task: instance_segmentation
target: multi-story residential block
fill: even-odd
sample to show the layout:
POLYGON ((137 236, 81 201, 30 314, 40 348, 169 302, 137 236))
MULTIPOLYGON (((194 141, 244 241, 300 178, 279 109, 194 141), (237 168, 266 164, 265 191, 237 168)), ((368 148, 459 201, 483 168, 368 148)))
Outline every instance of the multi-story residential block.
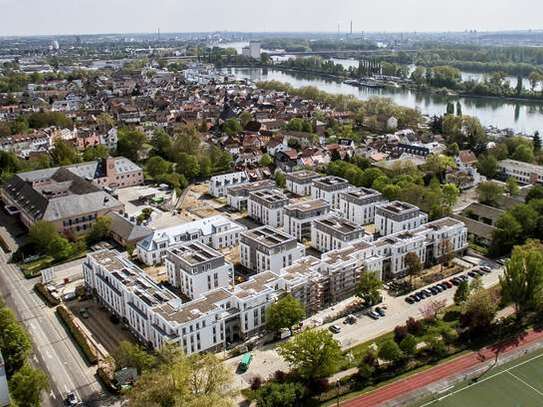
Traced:
POLYGON ((284 208, 284 216, 283 227, 286 233, 295 237, 300 242, 311 239, 312 221, 319 219, 327 215, 330 211, 330 204, 321 198, 316 200, 307 201, 289 205, 284 208))
POLYGON ((178 247, 192 241, 199 241, 216 249, 221 249, 234 246, 238 244, 242 232, 247 229, 243 226, 221 215, 216 216, 157 230, 139 242, 136 247, 138 257, 144 264, 149 265, 160 264, 167 253, 168 249, 178 247))
POLYGON ((543 166, 508 159, 498 162, 498 170, 503 179, 511 177, 523 184, 543 184, 543 166))
POLYGON ((4 186, 1 191, 2 198, 10 215, 18 215, 23 224, 29 228, 36 222, 42 220, 54 224, 57 230, 69 237, 79 236, 88 232, 98 217, 123 210, 125 206, 105 191, 86 179, 73 172, 68 168, 60 167, 15 174, 4 186))
POLYGON ((340 212, 342 216, 350 221, 360 225, 365 225, 374 223, 375 217, 375 206, 379 203, 385 200, 381 193, 372 189, 364 188, 360 188, 340 193, 340 212))
POLYGON ((375 224, 376 232, 382 236, 385 236, 403 231, 415 229, 428 221, 428 216, 417 207, 408 203, 397 201, 380 204, 375 207, 375 224))
POLYGON ((100 144, 105 145, 110 151, 114 151, 117 149, 118 139, 118 132, 116 128, 111 128, 110 130, 105 133, 100 135, 100 144))
POLYGON ((280 230, 268 226, 264 226, 256 229, 249 230, 241 234, 240 243, 240 248, 241 264, 246 268, 257 273, 260 273, 268 270, 277 273, 284 267, 291 265, 294 261, 305 255, 305 249, 303 245, 298 243, 295 237, 291 236, 280 230))
POLYGON ((311 233, 311 246, 321 252, 327 252, 331 250, 339 249, 351 243, 365 238, 367 240, 372 238, 365 233, 364 229, 359 225, 334 215, 330 215, 313 221, 311 233))
POLYGON ((241 172, 236 172, 219 175, 214 176, 210 178, 208 190, 209 194, 214 197, 225 197, 227 193, 227 188, 243 184, 248 183, 249 179, 245 171, 239 171, 241 172))
POLYGON ((226 188, 227 203, 230 207, 234 208, 239 211, 247 210, 249 194, 257 191, 270 189, 275 187, 275 183, 271 180, 261 180, 263 181, 252 182, 226 188))
POLYGON ((301 196, 307 196, 311 195, 311 191, 312 181, 320 177, 320 175, 313 171, 303 170, 286 174, 286 189, 294 194, 301 196))
POLYGON ((283 226, 283 219, 284 207, 289 204, 289 200, 279 189, 268 189, 251 192, 249 195, 248 204, 248 216, 261 224, 268 225, 277 228, 283 226))
POLYGON ((323 199, 330 203, 332 209, 340 209, 340 193, 348 191, 351 187, 348 181, 342 178, 331 176, 326 177, 319 178, 312 180, 311 193, 311 197, 314 199, 323 199))
POLYGON ((211 290, 218 288, 226 288, 233 283, 233 266, 225 260, 224 255, 202 243, 195 241, 168 251, 165 260, 166 269, 168 276, 168 281, 175 287, 180 288, 181 292, 191 299, 199 298, 211 290))

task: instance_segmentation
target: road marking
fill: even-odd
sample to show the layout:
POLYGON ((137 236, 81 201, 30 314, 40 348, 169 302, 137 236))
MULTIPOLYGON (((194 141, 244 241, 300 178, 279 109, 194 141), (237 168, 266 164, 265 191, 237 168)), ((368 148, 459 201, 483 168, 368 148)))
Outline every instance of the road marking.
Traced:
POLYGON ((469 386, 467 386, 452 392, 438 399, 430 401, 420 406, 421 407, 425 407, 435 403, 444 399, 448 397, 463 391, 469 388, 473 388, 474 386, 482 383, 493 378, 505 373, 507 373, 511 370, 533 361, 542 357, 543 357, 543 353, 538 355, 537 355, 526 360, 514 366, 508 368, 496 373, 476 382, 469 386))
POLYGON ((540 395, 543 396, 543 393, 538 390, 522 379, 511 372, 509 370, 507 373, 522 383, 527 386, 540 395))
POLYGON ((53 391, 52 389, 49 395, 50 397, 56 400, 56 396, 53 391))

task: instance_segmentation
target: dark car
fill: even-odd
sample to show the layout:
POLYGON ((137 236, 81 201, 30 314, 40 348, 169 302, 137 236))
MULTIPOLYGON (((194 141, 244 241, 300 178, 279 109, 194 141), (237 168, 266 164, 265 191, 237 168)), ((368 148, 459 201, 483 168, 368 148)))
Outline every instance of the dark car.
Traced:
POLYGON ((367 312, 367 315, 371 318, 375 320, 378 320, 380 318, 380 314, 379 314, 376 312, 371 310, 367 312))
POLYGON ((456 277, 452 279, 451 278, 450 282, 452 285, 457 286, 460 284, 461 280, 456 277))
POLYGON ((407 302, 409 304, 413 304, 415 301, 412 296, 409 296, 405 298, 405 302, 407 302))
POLYGON ((480 270, 486 273, 490 273, 492 272, 492 268, 486 265, 484 265, 480 267, 480 270))
POLYGON ((461 279, 459 280, 466 281, 468 280, 468 277, 465 275, 461 275, 457 277, 461 279))
POLYGON ((447 290, 449 288, 445 283, 441 283, 437 285, 443 290, 447 290))
POLYGON ((429 290, 433 295, 437 295, 438 293, 438 292, 434 287, 430 287, 429 290))
POLYGON ((74 393, 68 393, 65 400, 65 405, 70 406, 78 406, 80 403, 79 399, 77 397, 74 393))
POLYGON ((382 318, 383 317, 386 315, 384 310, 380 307, 376 307, 375 310, 375 312, 379 314, 382 318))
POLYGON ((432 293, 427 289, 424 289, 421 291, 425 293, 427 297, 431 297, 432 293))
POLYGON ((417 302, 421 301, 422 299, 422 297, 417 293, 413 295, 414 300, 417 302))
POLYGON ((486 274, 485 272, 480 269, 476 269, 475 271, 478 275, 483 276, 486 274))
POLYGON ((453 284, 451 282, 447 281, 443 282, 443 284, 448 288, 452 288, 453 284))
POLYGON ((438 285, 436 285, 432 287, 438 291, 439 294, 442 290, 443 291, 438 285))
POLYGON ((474 278, 478 276, 478 274, 474 271, 470 271, 467 273, 470 277, 474 278))

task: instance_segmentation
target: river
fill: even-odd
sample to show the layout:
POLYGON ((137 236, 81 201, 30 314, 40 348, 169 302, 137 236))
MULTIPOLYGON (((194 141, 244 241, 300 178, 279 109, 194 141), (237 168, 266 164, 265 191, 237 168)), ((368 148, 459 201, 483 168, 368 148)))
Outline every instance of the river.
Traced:
POLYGON ((273 80, 288 83, 294 87, 315 86, 321 90, 334 94, 344 94, 353 95, 362 100, 375 96, 388 97, 398 104, 406 107, 417 108, 424 114, 431 115, 440 115, 445 113, 447 102, 460 100, 462 107, 463 114, 477 117, 484 126, 493 126, 503 129, 508 128, 520 133, 533 134, 536 130, 543 131, 543 103, 523 101, 515 101, 487 98, 472 98, 468 97, 456 98, 415 92, 411 90, 396 88, 375 89, 354 87, 340 82, 312 75, 259 68, 226 68, 226 72, 239 78, 250 79, 256 82, 273 80))

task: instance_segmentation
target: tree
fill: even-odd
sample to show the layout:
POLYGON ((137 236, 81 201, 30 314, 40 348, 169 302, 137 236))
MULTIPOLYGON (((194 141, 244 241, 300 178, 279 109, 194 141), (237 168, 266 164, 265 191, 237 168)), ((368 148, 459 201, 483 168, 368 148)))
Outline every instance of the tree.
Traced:
POLYGON ((48 382, 47 375, 41 370, 33 368, 26 362, 23 367, 14 374, 9 381, 9 388, 11 396, 18 406, 39 407, 41 404, 41 393, 48 388, 48 382))
POLYGON ((276 332, 284 328, 288 328, 289 330, 296 324, 306 317, 305 309, 301 303, 290 294, 287 294, 269 307, 266 314, 267 327, 272 331, 276 332))
POLYGON ((206 178, 210 177, 212 175, 213 171, 213 166, 211 161, 209 157, 207 156, 201 156, 199 159, 200 175, 201 177, 206 178))
POLYGON ((462 304, 468 299, 470 291, 469 285, 467 281, 463 280, 462 280, 459 285, 458 285, 454 295, 454 302, 457 306, 462 304))
POLYGON ((442 195, 443 203, 446 208, 448 212, 450 212, 458 200, 459 196, 460 196, 460 192, 459 188, 455 185, 451 183, 448 183, 443 186, 442 191, 442 195))
POLYGON ((169 162, 158 156, 153 156, 147 160, 145 168, 147 172, 151 177, 155 179, 163 175, 171 172, 172 163, 169 162))
POLYGON ((234 118, 227 119, 223 126, 223 130, 227 135, 232 136, 236 135, 242 132, 243 130, 242 126, 238 120, 234 118))
POLYGON ((378 357, 381 359, 394 364, 402 360, 404 355, 402 351, 396 342, 390 339, 382 343, 379 349, 378 353, 378 357))
POLYGON ((502 299, 507 302, 511 302, 514 304, 516 313, 519 318, 526 314, 526 312, 536 309, 541 304, 543 297, 543 245, 537 241, 531 241, 522 246, 516 246, 513 250, 510 260, 506 263, 504 274, 500 278, 500 283, 502 290, 502 299))
POLYGON ((299 405, 304 396, 305 390, 304 386, 300 383, 295 382, 293 383, 278 383, 272 382, 260 388, 256 393, 256 403, 257 407, 289 407, 299 405))
POLYGON ((260 165, 264 167, 268 167, 272 165, 273 163, 273 158, 268 154, 263 154, 260 160, 260 165))
POLYGON ((496 229, 494 232, 493 239, 491 245, 491 251, 496 255, 503 254, 509 252, 513 246, 519 242, 523 229, 522 225, 517 220, 510 212, 507 212, 499 218, 496 224, 496 229))
POLYGON ((59 236, 58 232, 53 224, 49 222, 40 220, 33 224, 30 229, 28 235, 28 242, 36 248, 38 252, 43 254, 48 251, 49 243, 59 236))
POLYGON ((512 155, 512 159, 529 163, 532 163, 534 160, 534 155, 532 146, 531 146, 524 144, 519 144, 512 155))
POLYGON ((118 130, 118 136, 117 153, 121 156, 123 156, 133 161, 139 161, 139 155, 142 150, 144 144, 146 140, 145 135, 141 131, 137 130, 123 129, 118 130))
POLYGON ((6 307, 1 302, 0 313, 0 350, 4 359, 6 372, 8 377, 12 376, 16 371, 22 368, 32 349, 32 345, 29 336, 17 319, 13 311, 6 307))
POLYGON ((183 153, 195 156, 200 152, 200 148, 202 143, 202 139, 200 134, 196 128, 192 125, 183 125, 175 130, 175 137, 174 142, 172 147, 172 151, 170 159, 172 161, 176 161, 179 153, 183 153))
POLYGON ((421 314, 425 320, 431 322, 436 320, 440 312, 444 310, 448 302, 444 299, 442 300, 431 300, 425 304, 420 310, 421 314))
POLYGON ((87 162, 89 161, 93 161, 101 159, 106 159, 110 154, 110 152, 108 148, 104 145, 99 145, 91 147, 90 147, 85 150, 82 155, 83 161, 87 162))
POLYGON ((485 204, 492 206, 496 206, 503 193, 503 188, 499 185, 494 182, 489 181, 489 182, 481 182, 477 188, 479 202, 485 204))
POLYGON ((241 113, 239 117, 240 124, 242 128, 245 128, 247 125, 252 119, 251 113, 247 111, 245 111, 241 113))
POLYGON ((99 242, 103 240, 109 236, 111 229, 111 225, 112 221, 109 216, 103 216, 97 218, 91 229, 91 230, 87 236, 87 240, 91 245, 99 242))
POLYGON ((413 279, 421 273, 423 268, 421 261, 418 255, 414 252, 410 252, 405 255, 404 261, 407 267, 407 274, 410 278, 410 283, 412 287, 413 284, 413 279))
POLYGON ((275 174, 275 180, 276 186, 280 188, 284 188, 286 185, 286 175, 281 171, 277 171, 275 174))
POLYGON ((495 156, 491 154, 482 154, 478 159, 477 167, 480 173, 485 176, 489 178, 493 178, 497 174, 498 166, 498 162, 495 156))
POLYGON ((511 177, 509 177, 506 182, 505 190, 509 195, 510 196, 515 196, 519 194, 520 190, 518 183, 515 178, 511 177))
POLYGON ((76 163, 80 161, 79 153, 78 152, 73 145, 66 141, 61 139, 55 141, 53 150, 51 152, 51 156, 54 163, 61 166, 68 165, 76 163))
POLYGON ((96 122, 100 128, 104 131, 110 129, 115 126, 115 121, 113 117, 109 114, 105 112, 103 112, 96 117, 96 122))
POLYGON ((367 271, 362 273, 359 284, 357 288, 357 296, 364 300, 365 304, 369 306, 375 304, 380 301, 381 295, 380 290, 383 284, 376 274, 372 272, 367 271))
POLYGON ((176 163, 176 172, 185 176, 188 180, 192 180, 198 176, 200 172, 200 166, 198 161, 195 156, 184 153, 179 153, 176 163))
POLYGON ((534 134, 533 139, 533 151, 537 153, 537 152, 541 151, 541 146, 542 146, 540 134, 537 130, 534 134))
POLYGON ((469 297, 462 307, 461 321, 462 325, 468 328, 473 335, 487 334, 492 331, 490 328, 497 311, 497 302, 488 291, 480 287, 479 289, 471 290, 469 297))
POLYGON ((71 256, 74 252, 74 248, 66 238, 58 236, 49 242, 48 249, 48 254, 56 260, 63 260, 71 256))
POLYGON ((401 351, 405 354, 409 356, 413 356, 416 352, 416 349, 418 342, 415 336, 409 334, 400 342, 399 346, 401 351))
POLYGON ((337 340, 332 337, 332 334, 326 331, 317 329, 308 329, 297 335, 289 341, 281 345, 278 349, 279 354, 302 378, 307 380, 328 377, 336 371, 340 364, 343 358, 341 348, 337 340))
POLYGON ((528 192, 525 199, 525 202, 528 203, 533 200, 539 200, 543 199, 543 186, 539 185, 534 185, 528 192))
POLYGON ((172 152, 172 139, 163 129, 159 128, 154 131, 150 144, 151 144, 152 148, 151 154, 159 156, 163 158, 170 159, 172 152))

